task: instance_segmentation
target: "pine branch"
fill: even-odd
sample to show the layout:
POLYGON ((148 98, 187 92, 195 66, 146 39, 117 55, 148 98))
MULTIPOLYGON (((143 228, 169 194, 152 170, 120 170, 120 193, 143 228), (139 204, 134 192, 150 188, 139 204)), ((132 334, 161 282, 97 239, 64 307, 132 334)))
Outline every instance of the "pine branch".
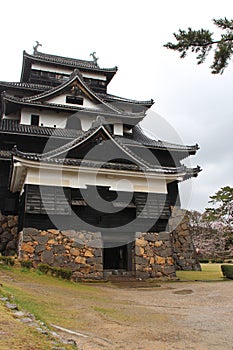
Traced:
POLYGON ((215 45, 216 47, 213 62, 211 66, 212 72, 214 74, 222 74, 224 70, 228 65, 229 61, 233 54, 233 20, 229 20, 225 18, 223 19, 213 20, 215 25, 224 30, 226 30, 226 33, 222 34, 220 40, 215 40, 212 38, 213 34, 209 30, 203 29, 197 30, 193 30, 190 28, 186 31, 179 29, 179 33, 173 33, 174 36, 177 42, 176 44, 169 42, 163 46, 167 48, 171 49, 180 53, 180 58, 186 57, 189 51, 196 54, 197 64, 203 63, 211 50, 215 45))

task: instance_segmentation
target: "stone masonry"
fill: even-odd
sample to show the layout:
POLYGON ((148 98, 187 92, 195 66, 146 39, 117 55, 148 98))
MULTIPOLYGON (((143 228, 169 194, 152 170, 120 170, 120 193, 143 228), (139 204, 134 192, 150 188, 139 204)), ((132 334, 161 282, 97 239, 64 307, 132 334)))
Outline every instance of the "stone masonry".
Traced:
POLYGON ((201 270, 201 267, 197 257, 196 249, 195 249, 192 238, 189 228, 189 220, 185 210, 177 208, 173 208, 171 217, 169 221, 169 227, 171 231, 172 235, 173 258, 175 262, 176 270, 201 270))
MULTIPOLYGON (((32 228, 25 228, 19 235, 17 231, 18 216, 5 216, 0 213, 0 254, 7 255, 13 255, 18 252, 20 260, 32 260, 34 268, 40 263, 46 264, 56 267, 61 267, 69 269, 73 271, 73 278, 78 280, 83 278, 98 279, 103 279, 103 254, 101 236, 101 232, 71 231, 73 230, 62 231, 51 229, 45 231, 32 228)), ((150 233, 143 233, 137 234, 133 247, 132 261, 133 265, 133 275, 137 278, 146 278, 175 277, 175 270, 200 270, 200 266, 190 232, 188 228, 188 218, 185 211, 177 208, 173 208, 172 216, 169 222, 170 232, 150 233)))
POLYGON ((17 226, 18 224, 18 216, 13 216, 11 215, 7 216, 3 215, 0 213, 0 254, 7 255, 13 255, 17 253, 18 235, 18 230, 17 226))
POLYGON ((170 277, 175 277, 175 264, 174 260, 172 256, 172 251, 171 234, 168 232, 162 232, 158 233, 145 233, 141 235, 136 239, 135 244, 135 265, 136 277, 141 278, 170 277))
MULTIPOLYGON (((95 279, 103 279, 103 258, 101 244, 101 233, 95 233, 83 231, 61 231, 53 229, 45 231, 30 228, 26 228, 20 233, 19 250, 19 259, 24 260, 31 260, 35 268, 40 262, 55 267, 61 267, 69 269, 73 271, 73 279, 82 279, 86 278, 95 279)), ((141 234, 135 239, 133 262, 134 260, 134 274, 136 278, 170 277, 175 277, 175 267, 172 252, 171 235, 167 232, 149 233, 141 234)))
POLYGON ((20 233, 19 248, 19 259, 24 260, 30 260, 33 262, 33 266, 36 267, 40 263, 47 264, 51 266, 65 268, 73 271, 73 279, 80 279, 84 278, 97 279, 103 279, 103 264, 100 233, 96 232, 94 233, 82 231, 79 232, 70 230, 66 231, 61 231, 53 229, 50 229, 46 231, 30 228, 26 228, 20 233))

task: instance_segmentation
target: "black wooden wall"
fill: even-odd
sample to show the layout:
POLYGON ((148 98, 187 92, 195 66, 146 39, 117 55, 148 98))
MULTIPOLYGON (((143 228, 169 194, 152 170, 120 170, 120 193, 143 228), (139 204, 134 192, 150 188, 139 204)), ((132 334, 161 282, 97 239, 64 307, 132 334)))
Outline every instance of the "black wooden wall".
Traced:
MULTIPOLYGON (((84 197, 79 189, 64 188, 30 185, 25 186, 25 212, 21 214, 23 227, 34 227, 40 229, 56 228, 58 224, 60 229, 89 230, 94 228, 98 231, 109 229, 113 231, 131 232, 142 231, 147 230, 159 232, 165 230, 170 216, 170 206, 169 197, 163 194, 154 194, 148 199, 146 193, 135 193, 132 200, 127 207, 124 208, 124 202, 117 202, 117 193, 106 188, 99 188, 99 192, 102 198, 111 203, 112 200, 116 200, 118 208, 116 212, 110 213, 105 212, 99 208, 97 209, 92 207, 83 199, 91 194, 93 189, 84 190, 84 197), (93 226, 90 229, 89 225, 93 226)), ((22 205, 21 210, 24 210, 22 205)))

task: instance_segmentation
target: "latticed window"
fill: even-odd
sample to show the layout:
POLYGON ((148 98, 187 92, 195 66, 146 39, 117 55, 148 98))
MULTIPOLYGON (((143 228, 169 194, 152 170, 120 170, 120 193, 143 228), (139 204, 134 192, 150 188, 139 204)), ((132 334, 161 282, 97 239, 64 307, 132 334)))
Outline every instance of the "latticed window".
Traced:
POLYGON ((66 215, 71 215, 70 200, 70 189, 65 189, 58 187, 50 187, 44 186, 28 185, 26 192, 26 213, 33 214, 43 214, 66 215))

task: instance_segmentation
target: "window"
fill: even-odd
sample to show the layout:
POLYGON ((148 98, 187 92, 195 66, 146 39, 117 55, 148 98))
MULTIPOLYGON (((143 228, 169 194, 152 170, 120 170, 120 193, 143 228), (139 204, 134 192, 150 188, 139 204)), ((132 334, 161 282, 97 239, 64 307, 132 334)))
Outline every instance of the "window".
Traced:
POLYGON ((83 99, 82 97, 74 96, 66 96, 66 103, 74 104, 83 105, 83 99))
POLYGON ((36 115, 32 114, 31 117, 31 125, 36 126, 40 125, 39 124, 39 115, 36 115))
POLYGON ((26 197, 25 212, 31 214, 37 214, 70 215, 71 213, 71 205, 70 207, 71 199, 71 191, 69 188, 65 188, 48 186, 27 185, 26 193, 26 197))

